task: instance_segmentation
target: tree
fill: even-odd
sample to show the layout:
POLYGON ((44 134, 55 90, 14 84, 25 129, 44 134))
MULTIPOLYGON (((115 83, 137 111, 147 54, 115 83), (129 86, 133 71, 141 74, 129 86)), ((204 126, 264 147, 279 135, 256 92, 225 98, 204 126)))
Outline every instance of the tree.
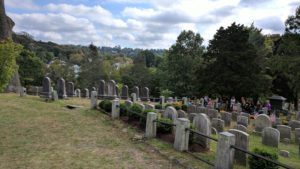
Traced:
POLYGON ((277 87, 272 89, 274 92, 288 98, 289 101, 293 101, 297 110, 298 108, 298 102, 300 87, 299 88, 300 78, 300 25, 299 21, 300 17, 300 5, 296 10, 296 11, 294 16, 289 16, 285 23, 286 29, 284 35, 280 38, 278 47, 276 49, 274 58, 272 58, 272 72, 274 76, 273 84, 277 87))
POLYGON ((5 88, 11 79, 14 73, 14 72, 18 70, 18 66, 16 63, 15 59, 19 54, 22 48, 22 46, 13 42, 10 38, 9 40, 4 40, 0 41, 0 93, 5 88))
POLYGON ((196 34, 192 31, 182 31, 178 37, 176 43, 172 45, 167 53, 167 64, 168 84, 168 89, 174 92, 178 96, 194 96, 198 94, 197 89, 195 84, 197 83, 197 78, 196 73, 200 66, 202 68, 203 60, 203 55, 204 47, 202 44, 204 39, 197 32, 196 34))
POLYGON ((34 53, 27 50, 22 50, 22 51, 16 60, 18 65, 19 65, 19 72, 21 84, 26 87, 30 86, 31 85, 41 86, 44 75, 44 66, 41 60, 37 57, 36 57, 34 53))
POLYGON ((209 90, 221 95, 229 97, 234 96, 239 98, 243 96, 257 97, 262 94, 267 90, 265 85, 267 80, 268 80, 263 72, 263 67, 261 66, 262 58, 259 54, 253 42, 258 42, 262 44, 262 40, 259 40, 259 38, 252 38, 252 44, 249 40, 249 36, 251 40, 251 31, 255 31, 248 28, 243 25, 233 23, 232 25, 226 28, 221 27, 210 41, 207 50, 207 59, 209 60, 210 64, 206 72, 210 75, 209 77, 210 81, 207 83, 209 90))

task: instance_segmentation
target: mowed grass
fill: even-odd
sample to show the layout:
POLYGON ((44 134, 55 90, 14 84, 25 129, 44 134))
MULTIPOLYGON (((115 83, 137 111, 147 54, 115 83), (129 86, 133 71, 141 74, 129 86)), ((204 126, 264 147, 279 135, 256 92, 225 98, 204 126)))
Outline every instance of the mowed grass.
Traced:
POLYGON ((0 168, 93 168, 179 168, 168 161, 142 142, 136 142, 132 141, 132 137, 136 132, 129 129, 127 131, 127 126, 117 121, 111 121, 108 116, 100 113, 96 110, 89 110, 89 99, 72 99, 46 103, 44 100, 34 96, 28 96, 21 98, 15 94, 1 94, 0 95, 0 168), (72 104, 84 106, 83 108, 72 110, 63 107, 67 104, 72 104), (126 129, 123 133, 124 128, 126 129))

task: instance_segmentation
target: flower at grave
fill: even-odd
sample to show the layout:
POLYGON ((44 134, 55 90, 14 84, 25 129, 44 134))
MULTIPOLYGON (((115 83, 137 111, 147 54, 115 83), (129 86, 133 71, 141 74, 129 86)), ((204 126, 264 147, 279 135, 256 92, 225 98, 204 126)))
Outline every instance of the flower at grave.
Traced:
POLYGON ((286 125, 288 124, 288 121, 287 120, 283 120, 283 124, 286 125))
POLYGON ((226 112, 227 111, 221 110, 220 113, 226 112))

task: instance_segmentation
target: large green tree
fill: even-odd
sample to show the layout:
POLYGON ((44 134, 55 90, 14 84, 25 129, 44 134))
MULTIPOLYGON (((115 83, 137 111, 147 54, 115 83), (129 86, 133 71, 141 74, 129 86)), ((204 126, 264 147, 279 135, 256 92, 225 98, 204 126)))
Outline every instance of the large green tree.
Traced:
POLYGON ((203 39, 199 33, 195 33, 192 31, 182 31, 178 37, 176 43, 172 45, 167 53, 166 68, 167 66, 167 77, 168 83, 166 88, 174 92, 178 96, 196 96, 198 91, 196 87, 197 79, 196 73, 200 66, 202 68, 203 60, 203 51, 204 53, 203 39))
POLYGON ((210 81, 207 81, 207 88, 213 92, 228 97, 235 96, 239 98, 242 96, 258 97, 266 91, 266 85, 267 79, 264 73, 264 69, 261 63, 263 59, 257 50, 260 45, 262 45, 264 40, 259 38, 260 37, 254 34, 258 30, 253 30, 253 28, 248 28, 243 25, 233 23, 232 25, 226 28, 221 27, 214 36, 214 37, 209 43, 207 50, 207 58, 210 63, 206 72, 209 76, 210 81))
POLYGON ((6 87, 12 77, 14 73, 14 72, 18 70, 18 66, 16 63, 15 59, 19 54, 21 52, 22 46, 13 42, 11 39, 7 39, 9 40, 1 40, 0 43, 0 93, 6 87))
POLYGON ((19 72, 21 84, 26 87, 30 86, 31 85, 41 86, 45 71, 44 72, 45 68, 44 65, 40 59, 41 58, 36 57, 34 53, 27 50, 22 50, 22 51, 16 60, 18 65, 19 65, 19 72))
POLYGON ((286 28, 284 34, 278 42, 279 42, 275 52, 275 56, 272 59, 272 72, 274 77, 273 84, 274 86, 273 91, 274 93, 282 95, 295 103, 296 110, 298 107, 298 102, 300 87, 299 85, 300 81, 300 21, 299 23, 300 15, 300 5, 296 10, 295 15, 289 16, 285 23, 286 28))

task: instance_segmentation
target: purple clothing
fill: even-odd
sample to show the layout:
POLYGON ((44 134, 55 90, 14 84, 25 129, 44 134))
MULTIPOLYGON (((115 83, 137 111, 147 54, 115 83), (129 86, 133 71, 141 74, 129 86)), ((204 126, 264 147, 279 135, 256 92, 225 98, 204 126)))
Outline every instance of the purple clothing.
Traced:
POLYGON ((271 104, 269 102, 266 106, 269 112, 270 110, 271 112, 271 104))

